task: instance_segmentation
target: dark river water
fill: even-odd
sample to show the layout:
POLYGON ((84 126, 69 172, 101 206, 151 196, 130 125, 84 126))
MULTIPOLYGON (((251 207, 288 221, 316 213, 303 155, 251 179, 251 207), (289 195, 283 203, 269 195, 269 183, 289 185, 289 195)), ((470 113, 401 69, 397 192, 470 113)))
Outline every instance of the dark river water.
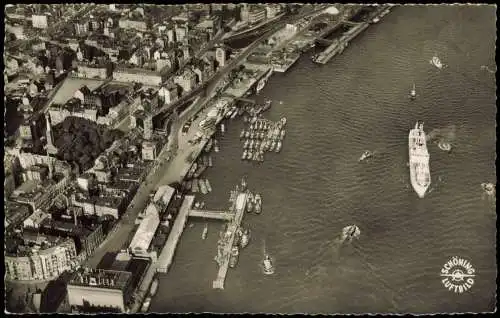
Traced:
POLYGON ((194 227, 186 227, 169 273, 160 277, 160 286, 149 310, 155 312, 218 312, 323 313, 408 312, 414 313, 491 311, 495 308, 496 250, 495 202, 484 197, 480 183, 495 182, 496 136, 495 76, 482 66, 495 70, 495 8, 482 6, 397 7, 379 23, 372 26, 351 43, 344 53, 323 66, 313 64, 307 53, 285 74, 274 74, 257 99, 270 98, 275 102, 265 117, 274 120, 287 116, 287 132, 281 153, 268 153, 262 166, 241 161, 242 147, 239 134, 244 125, 241 118, 227 123, 227 133, 220 138, 221 152, 212 154, 214 166, 206 172, 214 191, 203 198, 208 208, 219 209, 228 207, 229 190, 247 173, 249 188, 263 195, 263 214, 246 214, 244 222, 252 231, 251 244, 241 252, 238 266, 228 272, 224 291, 211 289, 218 270, 213 260, 220 223, 210 221, 208 240, 201 240, 204 221, 193 221, 194 227), (425 198, 419 199, 409 184, 408 153, 408 132, 417 120, 424 120, 424 130, 430 135, 429 147, 432 184, 425 198), (439 273, 444 264, 455 255, 469 260, 476 272, 473 288, 462 294, 457 294, 443 287, 439 273), (342 228, 351 224, 359 225, 361 238, 351 244, 339 245, 338 238, 342 228), (276 260, 276 274, 264 277, 259 266, 263 257, 264 246, 276 260), (357 160, 365 149, 377 151, 374 159, 360 164, 357 160), (448 66, 440 71, 428 62, 435 54, 448 66), (436 142, 443 139, 451 143, 454 151, 447 153, 438 148, 436 142), (419 96, 415 101, 408 100, 408 92, 414 82, 419 96))

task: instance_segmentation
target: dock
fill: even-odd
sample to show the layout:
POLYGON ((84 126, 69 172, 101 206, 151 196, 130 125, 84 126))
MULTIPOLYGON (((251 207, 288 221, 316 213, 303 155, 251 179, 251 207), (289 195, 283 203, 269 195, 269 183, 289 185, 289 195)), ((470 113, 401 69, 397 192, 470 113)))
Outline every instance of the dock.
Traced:
POLYGON ((338 54, 342 53, 342 52, 349 42, 357 36, 369 26, 369 24, 365 22, 361 23, 355 24, 355 26, 344 34, 340 39, 336 40, 321 53, 318 56, 315 60, 315 62, 321 64, 325 64, 332 58, 338 54))
POLYGON ((179 213, 174 222, 166 243, 157 261, 156 267, 156 271, 160 273, 167 273, 172 261, 174 254, 176 248, 181 235, 186 225, 188 217, 190 213, 195 197, 193 196, 186 196, 180 208, 179 213))
POLYGON ((222 220, 230 221, 234 218, 234 213, 229 212, 225 211, 212 211, 195 209, 191 209, 189 212, 189 216, 192 217, 196 217, 209 219, 222 220))
POLYGON ((223 257, 220 263, 217 278, 213 282, 213 289, 224 289, 224 284, 227 273, 229 266, 229 262, 231 250, 233 246, 237 231, 240 226, 242 220, 245 213, 245 210, 248 197, 248 193, 246 192, 239 193, 233 206, 235 214, 233 221, 229 224, 228 231, 230 235, 229 239, 225 243, 223 250, 223 257))

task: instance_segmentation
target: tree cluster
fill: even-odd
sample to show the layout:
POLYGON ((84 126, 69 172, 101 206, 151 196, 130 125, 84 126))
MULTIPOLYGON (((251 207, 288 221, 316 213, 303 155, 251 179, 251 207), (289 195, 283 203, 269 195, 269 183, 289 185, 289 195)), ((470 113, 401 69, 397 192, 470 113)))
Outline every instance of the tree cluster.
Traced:
POLYGON ((106 127, 89 120, 77 117, 67 117, 63 122, 53 127, 54 137, 54 143, 58 150, 57 158, 70 162, 76 163, 82 172, 92 167, 96 158, 116 140, 122 137, 123 133, 117 130, 110 130, 106 127))

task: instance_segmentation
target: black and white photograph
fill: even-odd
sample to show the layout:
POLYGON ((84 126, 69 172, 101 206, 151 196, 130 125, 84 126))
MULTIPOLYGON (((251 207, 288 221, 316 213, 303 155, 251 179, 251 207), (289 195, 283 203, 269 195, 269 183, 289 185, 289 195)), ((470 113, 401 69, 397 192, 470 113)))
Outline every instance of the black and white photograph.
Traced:
POLYGON ((150 314, 299 314, 303 315, 495 313, 497 308, 496 147, 497 130, 496 63, 497 8, 495 4, 343 3, 245 3, 241 2, 89 3, 54 3, 46 4, 4 3, 4 276, 5 314, 150 314))

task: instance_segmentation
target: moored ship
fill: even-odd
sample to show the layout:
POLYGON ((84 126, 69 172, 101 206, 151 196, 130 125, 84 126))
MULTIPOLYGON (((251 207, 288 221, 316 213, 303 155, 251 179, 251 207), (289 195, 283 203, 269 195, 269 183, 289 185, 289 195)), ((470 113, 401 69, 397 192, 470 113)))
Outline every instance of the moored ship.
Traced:
POLYGON ((263 89, 269 78, 273 73, 273 67, 271 67, 263 76, 259 81, 256 88, 256 92, 257 94, 263 89))
POLYGON ((430 157, 427 149, 425 133, 423 129, 423 123, 417 122, 414 129, 411 129, 409 135, 409 162, 411 183, 415 191, 420 198, 423 198, 431 182, 429 162, 430 157))

